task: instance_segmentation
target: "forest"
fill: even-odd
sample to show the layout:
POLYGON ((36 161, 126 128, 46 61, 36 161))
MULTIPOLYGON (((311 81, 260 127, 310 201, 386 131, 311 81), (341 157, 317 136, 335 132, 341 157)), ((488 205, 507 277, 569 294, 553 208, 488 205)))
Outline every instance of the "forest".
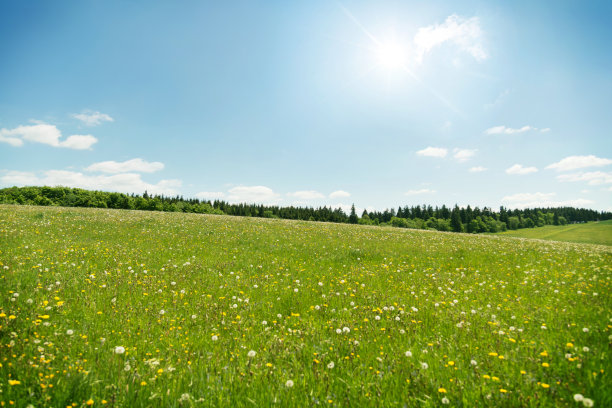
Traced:
POLYGON ((550 225, 560 225, 612 219, 612 213, 572 207, 511 209, 501 206, 497 212, 490 208, 448 206, 434 207, 430 205, 402 206, 381 211, 364 211, 359 217, 353 204, 350 214, 346 214, 342 209, 324 206, 320 207, 273 206, 260 204, 232 203, 220 200, 209 201, 179 196, 150 195, 146 191, 141 195, 86 190, 78 188, 60 187, 12 187, 0 189, 0 204, 76 207, 86 207, 118 209, 194 213, 300 220, 371 225, 391 226, 395 227, 471 233, 497 232, 550 225))

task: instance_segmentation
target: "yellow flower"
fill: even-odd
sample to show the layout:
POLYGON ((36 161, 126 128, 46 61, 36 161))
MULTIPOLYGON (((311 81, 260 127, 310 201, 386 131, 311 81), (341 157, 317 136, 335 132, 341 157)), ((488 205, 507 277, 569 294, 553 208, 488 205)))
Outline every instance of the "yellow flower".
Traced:
POLYGON ((526 371, 524 370, 520 370, 520 373, 524 375, 525 373, 526 375, 526 371))
POLYGON ((446 389, 442 388, 439 388, 438 391, 440 393, 445 393, 447 392, 446 389))
POLYGON ((573 343, 569 342, 566 344, 567 349, 568 348, 572 348, 573 347, 573 343))
POLYGON ((485 374, 484 376, 483 374, 483 378, 486 379, 490 379, 491 377, 490 376, 485 374))
POLYGON ((453 361, 449 361, 448 364, 450 366, 454 366, 455 362, 453 361))
POLYGON ((545 362, 541 364, 543 365, 541 366, 545 367, 549 367, 549 364, 545 362))
POLYGON ((548 355, 549 354, 545 351, 544 351, 540 353, 540 356, 547 357, 548 355))
POLYGON ((161 368, 157 370, 158 375, 159 374, 162 374, 164 370, 161 368))
POLYGON ((541 386, 546 389, 550 387, 550 385, 545 383, 541 383, 541 386))
POLYGON ((491 352, 487 354, 490 356, 498 356, 498 353, 494 352, 491 352))
POLYGON ((507 390, 506 390, 502 388, 501 390, 500 388, 500 392, 503 393, 507 393, 507 390))
POLYGON ((15 315, 11 315, 8 317, 9 319, 10 320, 16 319, 16 316, 15 315))
POLYGON ((9 385, 13 386, 16 385, 20 385, 21 383, 20 381, 16 380, 10 380, 8 381, 9 385))
POLYGON ((143 381, 139 384, 142 386, 146 386, 148 384, 144 381, 143 381))
POLYGON ((91 399, 90 399, 85 403, 89 406, 90 406, 94 404, 94 401, 91 399))

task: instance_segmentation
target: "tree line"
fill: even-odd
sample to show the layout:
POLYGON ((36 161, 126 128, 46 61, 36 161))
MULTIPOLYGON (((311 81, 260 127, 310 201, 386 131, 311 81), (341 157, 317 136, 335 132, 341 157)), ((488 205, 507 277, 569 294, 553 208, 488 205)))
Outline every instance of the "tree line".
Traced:
POLYGON ((397 227, 473 233, 494 232, 551 225, 560 225, 612 219, 612 212, 597 211, 589 209, 568 207, 547 208, 509 209, 502 207, 497 212, 487 207, 455 207, 425 205, 407 206, 381 211, 363 211, 359 217, 353 205, 348 215, 341 208, 317 207, 276 206, 244 203, 236 204, 220 200, 202 200, 178 196, 151 195, 146 192, 141 195, 96 191, 65 187, 11 187, 0 189, 0 204, 10 204, 52 206, 104 208, 193 213, 302 220, 371 225, 384 225, 397 227))

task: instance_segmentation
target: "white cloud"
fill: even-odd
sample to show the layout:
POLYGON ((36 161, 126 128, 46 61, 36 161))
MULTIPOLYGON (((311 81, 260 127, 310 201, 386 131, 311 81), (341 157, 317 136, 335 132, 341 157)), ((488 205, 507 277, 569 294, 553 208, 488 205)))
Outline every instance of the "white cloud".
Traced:
POLYGON ((350 193, 342 190, 338 190, 331 193, 330 193, 329 197, 332 198, 343 198, 350 197, 351 195, 350 193))
POLYGON ((97 138, 91 135, 71 135, 64 141, 60 142, 59 146, 62 147, 79 150, 86 150, 90 148, 93 144, 97 143, 97 138))
POLYGON ((506 174, 517 175, 524 175, 537 172, 539 170, 535 167, 525 167, 520 164, 516 164, 505 170, 506 174))
POLYGON ((475 149, 462 149, 456 148, 452 151, 454 152, 453 156, 457 161, 462 162, 468 161, 471 158, 476 154, 477 150, 475 149))
POLYGON ((485 167, 479 166, 474 166, 476 167, 471 167, 469 170, 469 172, 477 173, 478 172, 483 172, 487 170, 485 167))
POLYGON ((590 185, 597 185, 608 184, 612 183, 612 172, 593 171, 595 172, 583 172, 567 174, 558 175, 557 179, 562 182, 573 182, 586 181, 590 185))
POLYGON ((436 192, 436 190, 429 189, 425 188, 427 189, 412 190, 408 190, 408 191, 403 194, 407 196, 408 196, 424 194, 432 194, 436 192))
POLYGON ((276 193, 268 187, 264 186, 239 186, 231 188, 228 192, 228 198, 230 201, 244 203, 257 203, 274 204, 280 202, 280 195, 276 193))
POLYGON ((225 193, 221 192, 199 192, 195 194, 196 198, 201 199, 208 200, 221 199, 225 197, 225 193))
POLYGON ((426 148, 416 152, 417 155, 422 156, 432 157, 443 158, 448 154, 448 149, 444 148, 432 147, 428 147, 426 148))
POLYGON ((62 134, 56 126, 44 123, 37 123, 33 125, 24 125, 11 129, 0 129, 0 142, 5 142, 17 147, 23 145, 23 141, 45 144, 55 147, 60 147, 81 150, 90 149, 93 144, 97 143, 98 139, 91 135, 71 135, 65 140, 61 141, 62 134))
POLYGON ((520 193, 503 197, 501 201, 505 205, 511 208, 515 208, 554 207, 562 207, 566 206, 577 207, 584 207, 593 203, 593 201, 585 199, 559 200, 555 200, 556 193, 544 193, 538 192, 536 193, 520 193))
POLYGON ((79 114, 72 114, 71 116, 81 121, 88 126, 95 126, 99 125, 104 122, 112 122, 115 120, 107 114, 105 114, 100 112, 86 111, 79 114))
POLYGON ((569 156, 561 160, 546 167, 546 169, 553 169, 557 171, 567 171, 584 168, 593 167, 601 167, 612 164, 612 160, 605 158, 600 158, 593 155, 589 155, 585 156, 569 156))
POLYGON ((543 133, 550 132, 551 130, 551 128, 544 128, 539 130, 541 131, 539 132, 543 133))
POLYGON ((325 196, 321 193, 317 191, 311 190, 307 190, 309 191, 298 191, 291 193, 286 194, 291 197, 294 197, 301 200, 311 200, 324 198, 325 196))
POLYGON ((160 162, 148 162, 139 158, 132 159, 122 162, 110 161, 106 161, 95 163, 87 167, 85 170, 90 171, 109 173, 116 173, 137 172, 150 173, 162 170, 164 168, 164 164, 160 162))
POLYGON ((178 189, 182 184, 180 180, 162 180, 155 184, 147 183, 141 179, 141 175, 133 173, 126 173, 110 175, 88 175, 78 172, 62 170, 49 170, 42 173, 40 177, 36 173, 30 172, 7 171, 0 179, 0 184, 7 186, 22 186, 27 185, 76 187, 93 190, 142 194, 145 190, 152 194, 160 194, 173 195, 178 194, 178 189))
POLYGON ((451 15, 441 24, 436 24, 419 28, 414 38, 414 42, 416 47, 416 58, 417 62, 422 63, 425 55, 435 48, 445 43, 449 43, 458 47, 461 51, 466 52, 479 61, 485 60, 488 56, 482 44, 482 39, 483 35, 478 18, 474 17, 468 19, 455 15, 451 15))
POLYGON ((489 135, 502 134, 509 135, 513 134, 522 133, 532 130, 537 130, 537 128, 527 125, 520 128, 512 128, 501 125, 499 126, 492 127, 483 132, 489 135))

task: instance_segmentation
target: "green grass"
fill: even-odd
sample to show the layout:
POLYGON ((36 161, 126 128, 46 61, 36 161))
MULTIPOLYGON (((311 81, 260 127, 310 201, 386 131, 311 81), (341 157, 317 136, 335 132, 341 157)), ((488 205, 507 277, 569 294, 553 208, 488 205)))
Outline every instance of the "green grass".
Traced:
POLYGON ((186 214, 87 209, 0 206, 0 400, 7 406, 87 406, 139 407, 152 406, 178 407, 407 406, 508 406, 583 406, 573 401, 576 393, 593 400, 596 407, 612 406, 610 346, 612 247, 349 225, 186 214))
POLYGON ((548 226, 508 231, 498 234, 508 236, 549 240, 584 243, 607 245, 612 245, 612 220, 597 222, 591 222, 583 224, 574 224, 563 226, 548 226))

